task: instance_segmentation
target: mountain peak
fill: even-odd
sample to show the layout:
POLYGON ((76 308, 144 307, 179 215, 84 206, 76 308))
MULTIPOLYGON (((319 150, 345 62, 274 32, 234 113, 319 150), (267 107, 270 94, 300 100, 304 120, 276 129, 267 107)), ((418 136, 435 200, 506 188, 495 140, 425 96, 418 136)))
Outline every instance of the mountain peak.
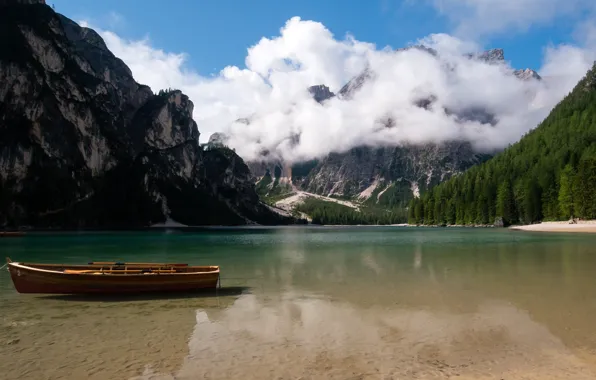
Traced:
POLYGON ((313 99, 319 103, 321 103, 328 99, 329 99, 335 96, 335 94, 325 85, 320 84, 322 85, 317 85, 311 86, 308 88, 308 92, 312 95, 313 99))
POLYGON ((515 76, 522 80, 528 80, 533 79, 540 80, 542 79, 540 75, 535 71, 531 69, 528 68, 524 69, 515 70, 514 73, 515 76))
POLYGON ((499 63, 505 60, 504 54, 504 50, 499 48, 487 50, 481 53, 471 53, 466 56, 470 58, 475 58, 475 59, 484 61, 488 63, 499 63))
POLYGON ((429 53, 430 54, 434 56, 437 56, 438 52, 434 49, 423 45, 413 45, 404 48, 400 48, 395 51, 399 52, 406 51, 414 49, 429 53))

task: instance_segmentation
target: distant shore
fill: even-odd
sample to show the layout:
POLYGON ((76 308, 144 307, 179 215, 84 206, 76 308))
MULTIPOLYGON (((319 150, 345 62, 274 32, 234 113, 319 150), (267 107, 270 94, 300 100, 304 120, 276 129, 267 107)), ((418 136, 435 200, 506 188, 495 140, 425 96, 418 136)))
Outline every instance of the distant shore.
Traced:
POLYGON ((575 224, 571 224, 567 221, 555 222, 544 222, 536 224, 508 227, 511 229, 516 230, 538 232, 563 232, 586 233, 596 233, 596 220, 591 220, 587 221, 579 221, 575 224))

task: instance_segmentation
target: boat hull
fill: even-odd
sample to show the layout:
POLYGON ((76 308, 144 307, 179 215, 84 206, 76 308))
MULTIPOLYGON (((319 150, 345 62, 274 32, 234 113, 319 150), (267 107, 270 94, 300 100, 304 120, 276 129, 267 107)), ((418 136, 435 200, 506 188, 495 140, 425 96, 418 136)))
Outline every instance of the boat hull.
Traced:
POLYGON ((159 292, 188 292, 203 289, 215 289, 219 279, 219 271, 200 273, 136 275, 112 275, 90 274, 68 274, 51 271, 42 271, 12 264, 9 264, 9 270, 15 289, 20 293, 55 294, 113 294, 159 292))
POLYGON ((20 237, 25 235, 25 233, 21 231, 0 231, 0 238, 5 237, 20 237))

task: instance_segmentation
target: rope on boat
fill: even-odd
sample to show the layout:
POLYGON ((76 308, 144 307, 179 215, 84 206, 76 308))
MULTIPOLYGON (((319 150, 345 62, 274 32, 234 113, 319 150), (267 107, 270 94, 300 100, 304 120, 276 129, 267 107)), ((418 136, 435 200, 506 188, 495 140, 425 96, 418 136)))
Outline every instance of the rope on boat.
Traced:
POLYGON ((3 268, 7 267, 8 263, 4 264, 1 268, 0 266, 0 270, 5 269, 3 268))

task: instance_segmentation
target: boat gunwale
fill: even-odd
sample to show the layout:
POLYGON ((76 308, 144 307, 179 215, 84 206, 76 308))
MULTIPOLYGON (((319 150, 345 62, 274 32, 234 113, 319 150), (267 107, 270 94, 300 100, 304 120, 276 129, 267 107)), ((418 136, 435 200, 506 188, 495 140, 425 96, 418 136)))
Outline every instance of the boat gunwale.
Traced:
MULTIPOLYGON (((62 271, 54 270, 50 270, 32 267, 19 262, 9 262, 7 266, 38 272, 56 274, 68 276, 74 275, 75 276, 88 276, 97 277, 97 274, 89 273, 66 273, 62 271)), ((193 275, 195 276, 200 275, 218 274, 220 270, 219 266, 195 266, 200 267, 216 268, 212 271, 200 272, 190 272, 168 273, 156 273, 153 275, 166 276, 193 275)), ((105 273, 105 275, 116 276, 135 277, 133 276, 147 277, 147 275, 143 273, 129 273, 131 274, 124 273, 120 274, 110 273, 105 273)))

